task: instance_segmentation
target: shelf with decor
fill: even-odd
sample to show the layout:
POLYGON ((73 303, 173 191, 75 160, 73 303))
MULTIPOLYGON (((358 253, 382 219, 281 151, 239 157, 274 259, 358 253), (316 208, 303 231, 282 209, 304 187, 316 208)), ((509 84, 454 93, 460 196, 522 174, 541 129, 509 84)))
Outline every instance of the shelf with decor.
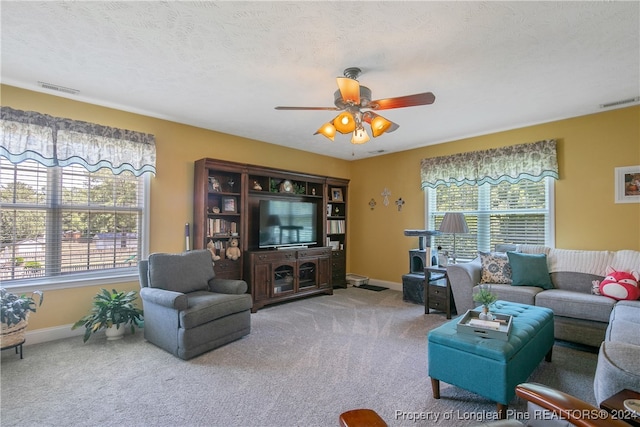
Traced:
POLYGON ((332 283, 334 287, 347 287, 346 274, 347 226, 347 213, 348 181, 334 178, 327 179, 326 231, 327 235, 326 239, 326 243, 332 250, 332 283))
POLYGON ((324 189, 324 183, 315 178, 309 177, 302 179, 291 174, 285 174, 274 172, 270 175, 258 175, 250 174, 248 179, 249 183, 249 193, 266 193, 284 195, 291 195, 315 197, 322 198, 324 189))
POLYGON ((349 180, 213 159, 201 159, 194 163, 194 204, 193 249, 209 248, 219 259, 213 259, 216 275, 223 278, 236 278, 246 280, 254 302, 254 311, 265 305, 319 293, 332 293, 334 283, 338 286, 346 286, 346 271, 347 201, 349 180), (241 256, 234 260, 226 257, 226 251, 232 239, 238 239, 241 256), (330 212, 326 211, 329 204, 335 209, 330 212))
POLYGON ((208 159, 201 159, 194 164, 194 198, 193 249, 208 249, 215 254, 214 269, 218 278, 238 279, 242 277, 242 256, 236 260, 228 259, 225 253, 232 239, 237 239, 241 248, 246 244, 246 199, 245 195, 246 179, 239 164, 208 159))

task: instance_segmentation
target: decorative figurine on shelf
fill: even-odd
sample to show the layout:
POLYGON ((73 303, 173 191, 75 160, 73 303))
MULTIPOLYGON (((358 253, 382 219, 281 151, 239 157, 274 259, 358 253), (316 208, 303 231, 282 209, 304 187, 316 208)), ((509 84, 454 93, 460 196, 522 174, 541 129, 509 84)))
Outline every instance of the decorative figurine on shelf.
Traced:
POLYGON ((256 190, 261 191, 262 189, 262 187, 259 182, 254 180, 253 185, 253 190, 256 190))
POLYGON ((443 251, 441 246, 437 246, 438 253, 437 258, 438 266, 443 267, 447 267, 448 263, 448 251, 443 251))
POLYGON ((230 189, 230 192, 233 192, 233 189, 235 182, 233 179, 234 178, 229 178, 227 182, 228 185, 230 189))
POLYGON ((214 242, 212 240, 208 240, 210 241, 207 244, 207 248, 211 253, 213 262, 221 259, 221 257, 216 254, 216 251, 214 242))
POLYGON ((226 257, 232 260, 237 260, 241 255, 241 251, 238 246, 239 244, 238 239, 234 238, 232 238, 229 242, 229 246, 226 250, 226 257))
POLYGON ((209 191, 211 191, 220 192, 221 190, 220 184, 217 178, 215 177, 209 177, 209 191))

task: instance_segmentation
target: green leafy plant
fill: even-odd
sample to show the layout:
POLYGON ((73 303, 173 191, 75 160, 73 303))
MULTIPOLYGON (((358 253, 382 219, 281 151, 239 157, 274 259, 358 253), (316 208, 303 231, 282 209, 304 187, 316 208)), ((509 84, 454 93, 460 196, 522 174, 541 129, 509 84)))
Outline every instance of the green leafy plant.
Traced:
POLYGON ((24 268, 26 269, 39 270, 42 268, 42 264, 40 262, 36 261, 28 261, 24 263, 24 268))
POLYGON ((123 327, 130 323, 131 333, 135 333, 135 326, 143 327, 143 311, 135 306, 134 302, 137 298, 135 291, 123 292, 117 292, 114 288, 110 293, 107 289, 103 289, 94 297, 91 312, 76 322, 72 327, 72 330, 84 325, 86 329, 83 338, 84 343, 90 338, 92 334, 103 328, 108 328, 114 325, 118 328, 123 327))
POLYGON ((1 323, 5 324, 9 327, 20 322, 20 321, 25 320, 30 312, 36 312, 36 307, 42 305, 43 299, 43 291, 34 291, 28 296, 24 294, 19 296, 8 291, 4 288, 0 288, 1 305, 0 312, 0 317, 1 323), (33 295, 39 296, 37 305, 33 295))
POLYGON ((473 295, 473 300, 480 303, 484 306, 488 308, 492 304, 498 299, 496 295, 491 292, 491 289, 481 285, 478 292, 473 295))

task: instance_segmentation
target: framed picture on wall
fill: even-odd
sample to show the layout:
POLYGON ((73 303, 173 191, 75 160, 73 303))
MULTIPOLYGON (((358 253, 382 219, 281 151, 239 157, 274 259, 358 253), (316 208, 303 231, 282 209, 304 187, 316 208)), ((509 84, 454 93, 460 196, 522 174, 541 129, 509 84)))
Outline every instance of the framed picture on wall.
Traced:
POLYGON ((635 166, 621 167, 615 168, 615 203, 640 203, 640 165, 635 166))
POLYGON ((235 197, 223 197, 222 200, 222 212, 229 213, 235 213, 237 212, 236 199, 235 197))

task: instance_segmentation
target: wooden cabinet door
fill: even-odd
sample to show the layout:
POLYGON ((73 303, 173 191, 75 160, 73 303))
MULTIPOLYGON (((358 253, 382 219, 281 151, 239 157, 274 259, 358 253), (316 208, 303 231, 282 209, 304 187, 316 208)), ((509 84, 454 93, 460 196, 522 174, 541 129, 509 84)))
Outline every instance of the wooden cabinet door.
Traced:
POLYGON ((318 265, 317 258, 306 258, 298 261, 298 291, 309 289, 318 288, 318 265))
POLYGON ((331 283, 331 271, 330 267, 331 265, 329 257, 320 257, 318 260, 318 287, 323 288, 330 287, 331 283))
POLYGON ((275 297, 293 293, 296 292, 297 286, 296 279, 297 273, 296 262, 277 262, 272 264, 272 271, 270 291, 271 291, 271 297, 275 297))
POLYGON ((252 289, 251 292, 255 301, 265 300, 269 298, 269 291, 271 283, 271 263, 254 263, 253 270, 253 276, 251 282, 252 289))

